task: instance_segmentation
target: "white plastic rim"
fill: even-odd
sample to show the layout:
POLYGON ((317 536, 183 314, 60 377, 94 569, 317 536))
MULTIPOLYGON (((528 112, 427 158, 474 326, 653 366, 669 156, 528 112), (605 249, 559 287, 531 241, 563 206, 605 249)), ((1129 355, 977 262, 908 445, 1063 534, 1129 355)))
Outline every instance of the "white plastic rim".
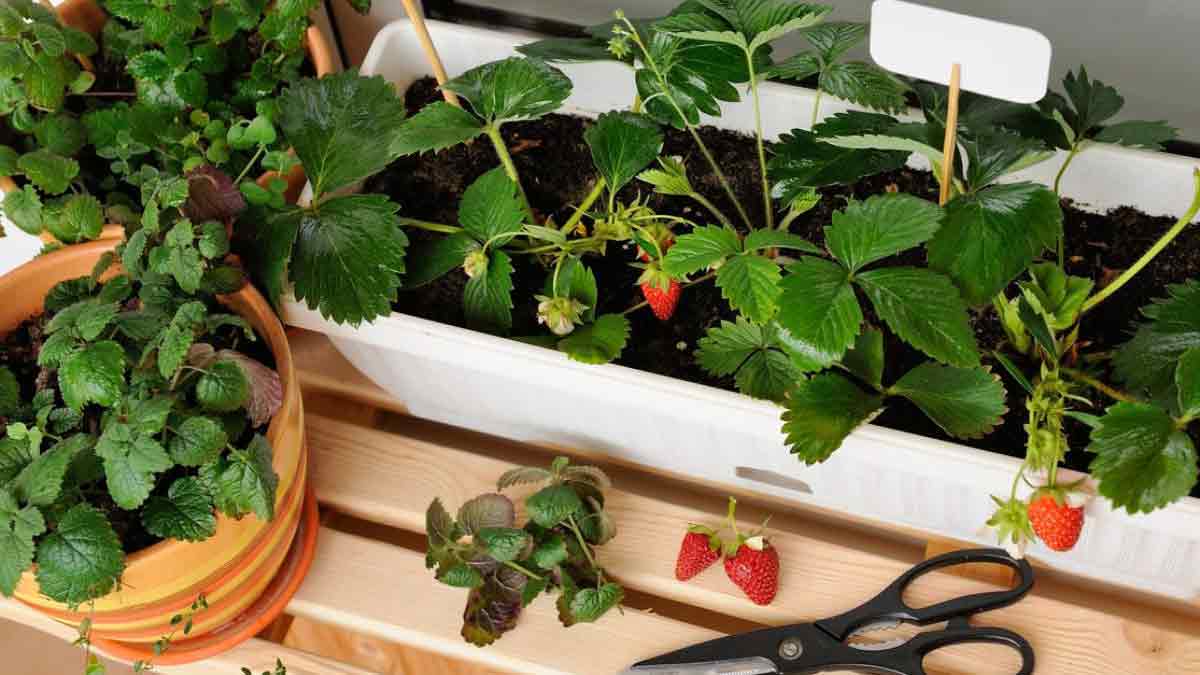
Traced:
MULTIPOLYGON (((327 334, 347 359, 405 405, 412 415, 525 442, 607 453, 622 460, 824 507, 884 524, 895 524, 961 540, 995 543, 983 526, 992 509, 991 494, 1006 495, 1019 462, 1013 458, 871 425, 858 429, 829 461, 808 468, 787 453, 780 430, 780 408, 734 393, 613 365, 595 366, 573 362, 558 352, 397 313, 356 328, 327 321, 301 303, 289 299, 283 311, 287 323, 327 334)), ((1194 599, 1200 591, 1200 500, 1188 498, 1151 515, 1132 517, 1095 500, 1088 508, 1088 524, 1076 549, 1057 555, 1036 547, 1030 553, 1051 566, 1080 575, 1175 598, 1194 599)), ((1153 214, 1181 213, 1190 199, 1192 159, 1098 145, 1078 157, 1066 183, 1067 194, 1099 211, 1126 203, 1153 214)), ((530 39, 523 35, 431 21, 429 27, 451 77, 488 61, 514 55, 514 47, 530 39)), ((623 64, 570 64, 563 68, 578 85, 563 112, 590 116, 627 106, 633 99, 632 74, 623 64)), ((430 72, 410 26, 404 21, 390 24, 378 34, 362 66, 363 74, 384 76, 401 90, 430 72)), ((805 123, 814 98, 813 91, 766 82, 762 89, 766 133, 770 138, 805 123)), ((743 132, 754 128, 750 104, 726 104, 723 117, 709 122, 743 132)), ((1058 166, 1052 162, 1025 173, 1028 178, 1046 182, 1058 166)), ((825 116, 850 107, 835 99, 822 104, 825 116)))

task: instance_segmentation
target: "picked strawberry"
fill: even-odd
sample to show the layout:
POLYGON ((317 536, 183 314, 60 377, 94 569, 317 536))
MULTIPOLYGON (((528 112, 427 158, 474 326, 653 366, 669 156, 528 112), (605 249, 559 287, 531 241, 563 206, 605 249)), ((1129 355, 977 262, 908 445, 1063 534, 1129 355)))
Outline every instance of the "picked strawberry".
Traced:
POLYGON ((738 533, 735 517, 736 500, 730 497, 727 520, 734 535, 734 541, 726 543, 724 550, 725 556, 724 565, 727 576, 736 585, 756 604, 766 605, 772 602, 778 590, 779 564, 778 552, 767 540, 761 530, 749 536, 738 533))
POLYGON ((1046 546, 1052 550, 1061 552, 1071 550, 1079 540, 1084 524, 1084 506, 1072 506, 1072 501, 1061 488, 1053 488, 1043 487, 1034 492, 1030 499, 1027 511, 1033 530, 1046 546))
POLYGON ((692 524, 689 528, 682 541, 676 563, 675 573, 677 580, 686 581, 694 577, 715 563, 720 557, 722 543, 715 530, 706 526, 692 524))
POLYGON ((638 283, 644 297, 657 318, 663 321, 669 320, 673 315, 681 295, 682 287, 679 282, 662 270, 659 262, 655 261, 645 264, 644 272, 639 276, 638 283))
POLYGON ((756 604, 766 605, 772 602, 778 592, 779 559, 777 551, 761 534, 760 535, 744 539, 733 556, 725 559, 724 566, 728 577, 736 585, 756 604))

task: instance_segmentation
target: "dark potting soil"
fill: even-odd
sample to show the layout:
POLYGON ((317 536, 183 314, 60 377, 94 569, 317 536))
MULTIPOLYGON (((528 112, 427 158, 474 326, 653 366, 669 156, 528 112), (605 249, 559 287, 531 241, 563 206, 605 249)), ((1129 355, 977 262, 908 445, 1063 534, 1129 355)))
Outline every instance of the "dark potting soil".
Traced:
MULTIPOLYGON (((583 135, 588 119, 552 114, 538 121, 505 124, 504 136, 535 211, 562 224, 590 190, 596 174, 583 135)), ((631 338, 617 363, 645 371, 732 390, 732 378, 713 378, 695 364, 693 353, 708 328, 735 317, 712 283, 687 287, 672 320, 660 323, 649 310, 631 313, 631 338)), ((444 223, 457 223, 457 209, 462 193, 477 177, 500 164, 490 143, 479 141, 442 151, 400 159, 367 183, 367 191, 386 193, 400 205, 402 216, 444 223)), ((1068 272, 1105 284, 1134 261, 1175 222, 1173 218, 1151 216, 1125 206, 1101 215, 1084 212, 1064 201, 1068 272)), ((1200 227, 1186 230, 1134 280, 1090 314, 1081 340, 1093 351, 1109 349, 1127 340, 1141 308, 1151 299, 1165 295, 1165 286, 1200 276, 1200 227)), ((794 222, 790 230, 821 246, 832 212, 843 207, 849 198, 862 199, 891 190, 937 200, 937 183, 930 173, 904 168, 863 179, 854 185, 822 188, 820 204, 794 222)), ((1006 339, 993 310, 975 312, 971 319, 985 362, 1004 378, 1010 412, 994 433, 966 444, 1018 458, 1025 454, 1024 392, 989 355, 1006 339)), ((753 221, 763 222, 763 210, 757 160, 752 138, 739 133, 708 127, 699 130, 753 221)), ((619 312, 641 301, 632 247, 610 248, 605 256, 587 259, 602 290, 597 312, 619 312)), ((460 297, 467 278, 459 269, 426 286, 401 292, 395 307, 398 311, 453 325, 464 326, 460 297)), ((687 132, 666 129, 663 154, 682 156, 694 187, 736 220, 735 210, 687 132)), ((541 288, 547 272, 529 256, 515 256, 514 335, 539 335, 533 293, 541 288)), ((876 424, 954 442, 909 402, 893 398, 876 424)), ((624 202, 641 195, 660 214, 680 216, 707 223, 711 216, 690 199, 657 195, 636 181, 619 194, 624 202)), ((927 358, 888 333, 886 381, 893 381, 927 358)), ((1087 428, 1068 419, 1072 451, 1066 464, 1084 471, 1091 457, 1081 450, 1087 443, 1087 428)), ((405 97, 410 115, 440 96, 432 78, 413 83, 405 97)), ((884 264, 922 264, 924 253, 916 248, 884 264)), ((409 237, 418 242, 432 235, 409 227, 409 237)), ((1097 397, 1092 399, 1098 411, 1112 402, 1097 397)), ((867 302, 861 303, 869 321, 877 324, 867 302)))
MULTIPOLYGON (((0 337, 0 366, 8 367, 16 377, 20 388, 21 400, 28 402, 41 389, 58 386, 56 371, 37 366, 37 358, 45 338, 44 327, 49 318, 43 315, 24 321, 14 330, 0 337)), ((105 485, 100 461, 91 451, 85 456, 76 457, 72 465, 72 474, 96 477, 81 483, 82 498, 105 514, 112 525, 126 553, 135 553, 159 542, 160 538, 146 531, 139 517, 139 511, 123 510, 113 501, 105 485)), ((235 349, 271 368, 275 367, 274 357, 264 340, 247 341, 240 328, 230 326, 218 329, 217 334, 207 339, 217 349, 235 349)), ((192 471, 184 467, 175 467, 160 475, 152 496, 165 496, 171 483, 192 471)), ((102 409, 93 405, 84 408, 83 420, 77 430, 99 434, 102 409)), ((265 433, 265 428, 255 429, 242 423, 240 433, 230 433, 230 443, 236 447, 245 447, 256 432, 265 433)), ((0 416, 0 429, 9 422, 5 417, 0 416)), ((56 513, 46 513, 52 524, 56 513)), ((226 432, 234 432, 234 427, 226 425, 226 432)), ((60 395, 55 404, 64 405, 60 395)))

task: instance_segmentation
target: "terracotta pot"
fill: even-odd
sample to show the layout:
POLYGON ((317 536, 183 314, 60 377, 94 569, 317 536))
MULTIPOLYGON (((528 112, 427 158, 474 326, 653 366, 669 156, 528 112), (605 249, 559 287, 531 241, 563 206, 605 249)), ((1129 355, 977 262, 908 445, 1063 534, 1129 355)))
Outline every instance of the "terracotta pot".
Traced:
MULTIPOLYGON (((24 573, 15 594, 19 600, 63 622, 76 625, 90 615, 93 623, 93 637, 99 641, 117 641, 146 651, 155 640, 172 633, 171 616, 185 612, 201 593, 207 598, 209 608, 194 615, 194 627, 187 640, 205 643, 208 655, 228 649, 253 633, 206 640, 205 636, 234 622, 246 624, 246 611, 254 607, 274 581, 274 595, 267 604, 274 615, 264 617, 261 605, 250 622, 265 624, 282 610, 310 561, 315 532, 305 537, 305 546, 290 553, 304 564, 287 563, 290 576, 284 583, 287 597, 280 601, 277 574, 289 556, 307 499, 307 453, 303 440, 304 425, 300 391, 285 333, 268 302, 250 285, 218 300, 249 322, 271 350, 284 387, 283 404, 265 433, 274 451, 273 467, 279 476, 275 520, 266 523, 251 515, 237 521, 220 515, 215 536, 201 543, 165 541, 128 556, 119 589, 78 612, 41 596, 33 571, 24 573)), ((0 278, 0 323, 0 334, 9 332, 29 317, 41 314, 44 295, 59 281, 89 274, 98 258, 118 245, 118 240, 109 239, 70 246, 34 260, 0 278)), ((174 654, 168 659, 155 659, 161 665, 181 659, 174 654)))
MULTIPOLYGON (((66 0, 54 8, 62 23, 96 36, 100 33, 108 17, 95 0, 66 0)), ((333 48, 322 31, 315 25, 307 28, 305 46, 317 77, 322 77, 336 71, 336 59, 333 48)), ((286 177, 288 185, 284 195, 293 203, 299 196, 307 180, 302 167, 296 165, 286 177)), ((124 236, 124 230, 121 225, 105 225, 101 239, 124 236)), ((16 190, 17 186, 10 177, 0 177, 0 193, 7 193, 16 190)), ((264 186, 278 172, 267 172, 256 181, 264 186)), ((48 243, 55 241, 54 237, 44 231, 40 237, 48 243)), ((90 62, 86 62, 85 67, 90 67, 90 62)))

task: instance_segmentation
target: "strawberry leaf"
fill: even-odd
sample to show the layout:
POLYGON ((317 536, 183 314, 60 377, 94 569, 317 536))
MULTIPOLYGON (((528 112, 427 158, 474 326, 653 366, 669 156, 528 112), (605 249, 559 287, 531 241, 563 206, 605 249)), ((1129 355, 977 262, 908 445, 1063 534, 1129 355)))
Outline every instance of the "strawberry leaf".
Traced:
POLYGON ((736 232, 730 228, 712 225, 696 227, 690 232, 678 237, 675 243, 667 252, 663 260, 663 269, 673 277, 681 278, 704 269, 725 258, 736 255, 742 251, 742 244, 736 232))
POLYGON ((463 193, 458 214, 459 220, 466 232, 472 235, 481 243, 488 243, 497 248, 511 241, 513 235, 521 231, 525 216, 517 185, 504 171, 503 167, 497 167, 480 176, 463 193))
POLYGON ((860 150, 841 148, 821 141, 815 133, 795 128, 788 134, 783 134, 775 147, 775 155, 768 164, 769 175, 776 184, 772 196, 784 202, 789 202, 806 188, 851 183, 865 176, 892 170, 904 165, 909 153, 904 151, 866 149, 860 150))
POLYGON ((928 245, 930 267, 952 276, 970 305, 979 306, 990 303, 992 298, 1025 270, 1041 251, 1053 246, 1062 232, 1063 214, 1057 196, 1047 188, 1033 183, 1021 183, 989 186, 977 192, 956 197, 947 204, 941 227, 928 245))
POLYGON ((729 301, 731 307, 753 321, 764 324, 775 314, 781 290, 779 284, 782 275, 779 266, 773 261, 760 255, 750 254, 742 254, 729 259, 717 272, 716 284, 721 290, 722 297, 729 301))
POLYGON ((468 280, 463 295, 464 314, 469 325, 497 333, 506 333, 511 327, 512 321, 511 309, 513 305, 511 297, 513 283, 511 278, 513 270, 508 254, 500 250, 494 249, 489 252, 487 270, 468 280))
POLYGON ((808 357, 820 368, 828 367, 841 358, 854 341, 864 318, 846 269, 836 263, 813 257, 805 257, 788 267, 788 274, 781 283, 782 295, 778 321, 797 340, 808 346, 808 357))
POLYGON ((900 113, 907 109, 906 95, 908 88, 902 81, 887 71, 873 64, 862 61, 830 64, 820 75, 819 88, 837 97, 868 108, 893 113, 900 113))
POLYGON ((558 69, 534 58, 511 57, 474 68, 444 84, 443 88, 453 92, 470 102, 475 112, 489 124, 496 125, 511 121, 537 119, 558 109, 570 94, 572 87, 570 79, 558 69))
POLYGON ((1180 414, 1187 419, 1200 417, 1200 348, 1191 348, 1180 357, 1175 376, 1176 387, 1178 391, 1178 402, 1180 414))
POLYGON ((1183 284, 1168 286, 1168 297, 1156 300, 1142 309, 1142 314, 1149 320, 1140 324, 1133 338, 1119 347, 1113 359, 1114 372, 1117 378, 1134 392, 1147 394, 1157 403, 1165 407, 1171 405, 1178 397, 1175 375, 1181 357, 1189 350, 1200 347, 1200 282, 1193 280, 1183 284))
POLYGON ((743 317, 738 317, 736 323, 724 321, 718 327, 710 328, 705 337, 700 340, 696 355, 698 364, 706 371, 718 377, 734 376, 738 391, 750 396, 779 402, 783 401, 787 391, 803 376, 778 339, 778 328, 773 324, 762 326, 749 322, 743 317))
POLYGON ((403 123, 399 128, 392 143, 391 152, 398 156, 402 156, 430 151, 436 152, 465 142, 483 133, 483 123, 468 111, 444 101, 438 101, 428 105, 403 123))
POLYGON ((894 267, 863 272, 855 280, 870 299, 877 313, 895 334, 910 344, 943 363, 963 367, 977 366, 980 359, 973 330, 970 325, 966 305, 948 278, 940 274, 923 268, 894 267))
MULTIPOLYGON (((355 69, 315 79, 303 79, 293 84, 280 95, 276 108, 279 112, 276 121, 284 137, 299 157, 312 184, 315 198, 353 183, 384 169, 396 156, 394 145, 404 114, 404 106, 392 85, 380 76, 363 77, 355 69)), ((353 277, 358 275, 338 268, 338 276, 353 277)), ((375 243, 382 244, 395 236, 381 237, 375 243)))
POLYGON ((317 210, 294 210, 286 217, 295 221, 296 233, 292 261, 288 269, 294 283, 297 298, 305 301, 310 309, 319 309, 323 316, 338 322, 354 325, 390 314, 392 300, 400 284, 400 276, 405 270, 405 250, 408 240, 399 227, 395 214, 398 207, 382 195, 351 195, 325 200, 317 210))
POLYGON ((584 139, 589 147, 594 164, 606 183, 609 190, 615 194, 659 155, 663 145, 663 136, 658 126, 645 115, 623 111, 602 114, 584 133, 584 139))
POLYGON ((870 263, 914 247, 930 239, 939 228, 942 215, 941 209, 935 204, 911 195, 893 194, 873 196, 864 201, 851 201, 844 210, 834 212, 831 226, 825 228, 827 246, 835 257, 853 273, 870 263))
POLYGON ((1162 150, 1165 143, 1176 138, 1179 131, 1164 121, 1142 121, 1138 120, 1117 123, 1103 128, 1094 136, 1097 141, 1153 150, 1162 150))
POLYGON ((847 351, 841 360, 841 365, 857 377, 876 388, 882 388, 882 383, 885 365, 884 338, 882 331, 876 328, 870 327, 858 335, 852 348, 847 351))
POLYGON ((928 362, 920 365, 907 373, 889 389, 889 393, 907 398, 915 404, 947 433, 958 438, 977 438, 988 434, 999 424, 1007 410, 1005 403, 1005 390, 998 377, 981 367, 959 368, 928 362))
POLYGON ((600 316, 592 323, 575 330, 572 334, 558 341, 557 347, 572 359, 583 363, 596 364, 608 363, 619 357, 628 340, 630 328, 628 320, 620 314, 607 314, 600 316))
POLYGON ((837 450, 848 435, 878 412, 883 404, 882 397, 864 391, 845 377, 831 373, 821 373, 799 383, 789 393, 785 411, 782 416, 783 428, 789 450, 807 465, 825 461, 837 450))
POLYGON ((1186 496, 1197 482, 1197 457, 1195 447, 1186 433, 1177 429, 1173 419, 1163 410, 1153 405, 1122 402, 1109 408, 1091 433, 1091 441, 1086 450, 1096 455, 1088 469, 1099 482, 1099 492, 1112 501, 1114 506, 1124 508, 1131 514, 1152 512, 1186 496))

